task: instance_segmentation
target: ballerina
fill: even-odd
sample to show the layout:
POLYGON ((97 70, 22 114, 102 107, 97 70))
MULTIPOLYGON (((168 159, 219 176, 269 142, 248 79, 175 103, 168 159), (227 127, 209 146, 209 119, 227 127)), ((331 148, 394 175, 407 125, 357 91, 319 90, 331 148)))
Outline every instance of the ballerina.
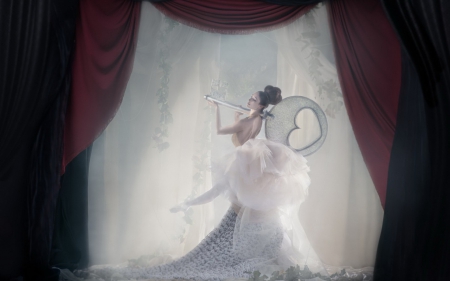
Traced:
POLYGON ((211 189, 198 197, 184 202, 172 208, 171 212, 185 211, 192 206, 204 204, 212 201, 221 194, 227 197, 231 206, 217 227, 190 252, 177 260, 162 265, 144 268, 122 268, 118 272, 126 278, 141 279, 172 279, 217 280, 247 278, 256 270, 270 275, 272 272, 300 264, 314 267, 323 272, 320 262, 315 259, 306 238, 296 217, 297 208, 306 197, 310 181, 308 174, 309 168, 304 157, 283 144, 256 138, 261 129, 263 121, 261 114, 269 104, 275 105, 282 100, 281 89, 269 85, 262 91, 255 92, 249 99, 247 105, 250 110, 249 116, 241 119, 241 113, 236 113, 234 124, 222 127, 219 106, 213 102, 209 102, 216 110, 216 130, 219 135, 232 134, 232 142, 236 146, 235 150, 224 158, 219 167, 215 167, 215 184, 211 189))

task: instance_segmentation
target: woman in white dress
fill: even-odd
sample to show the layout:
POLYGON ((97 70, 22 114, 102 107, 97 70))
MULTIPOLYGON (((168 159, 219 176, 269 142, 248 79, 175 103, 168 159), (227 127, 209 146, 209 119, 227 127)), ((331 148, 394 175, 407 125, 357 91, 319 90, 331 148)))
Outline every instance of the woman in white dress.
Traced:
MULTIPOLYGON (((309 168, 304 157, 282 144, 255 138, 260 131, 263 121, 261 113, 270 104, 276 104, 282 100, 280 89, 269 85, 264 90, 252 94, 247 104, 250 114, 242 120, 237 112, 235 116, 235 123, 222 128, 219 107, 214 103, 210 103, 216 109, 216 128, 218 134, 231 134, 235 150, 223 159, 219 166, 215 168, 215 183, 212 189, 194 199, 186 201, 172 208, 172 212, 185 211, 192 206, 208 203, 221 194, 225 195, 231 203, 230 208, 220 223, 201 243, 185 256, 167 264, 145 268, 126 268, 119 271, 125 278, 140 279, 172 279, 217 280, 247 278, 256 270, 270 275, 273 271, 282 270, 294 265, 314 267, 315 260, 306 238, 299 224, 296 211, 301 202, 305 199, 310 181, 308 174, 309 168)), ((316 269, 324 272, 320 264, 316 269)))

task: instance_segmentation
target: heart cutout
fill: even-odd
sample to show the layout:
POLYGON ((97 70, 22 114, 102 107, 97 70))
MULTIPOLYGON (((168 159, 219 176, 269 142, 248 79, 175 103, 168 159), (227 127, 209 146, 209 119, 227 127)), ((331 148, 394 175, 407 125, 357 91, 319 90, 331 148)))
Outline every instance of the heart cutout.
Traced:
POLYGON ((291 147, 297 150, 307 146, 321 137, 320 125, 316 116, 314 112, 310 108, 306 108, 300 111, 299 111, 295 118, 295 124, 300 129, 294 129, 290 134, 288 139, 291 147))

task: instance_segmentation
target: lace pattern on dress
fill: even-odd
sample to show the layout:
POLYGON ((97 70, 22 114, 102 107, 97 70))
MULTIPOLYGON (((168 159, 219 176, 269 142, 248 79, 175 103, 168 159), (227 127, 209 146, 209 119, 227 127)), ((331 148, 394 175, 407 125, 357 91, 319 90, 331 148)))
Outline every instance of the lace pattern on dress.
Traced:
POLYGON ((254 271, 264 267, 265 265, 274 263, 278 257, 283 237, 283 231, 280 227, 274 232, 272 237, 262 250, 257 253, 252 253, 255 248, 255 238, 251 233, 259 233, 261 226, 257 223, 250 225, 246 225, 247 229, 233 244, 233 236, 238 216, 232 208, 230 208, 218 226, 211 232, 207 236, 201 243, 186 255, 170 263, 153 267, 143 268, 108 268, 92 272, 97 276, 103 277, 111 276, 112 273, 121 275, 126 279, 150 279, 155 280, 162 279, 164 280, 171 279, 209 280, 216 281, 234 278, 244 278, 248 279, 254 271), (234 250, 237 245, 238 253, 234 250), (241 254, 246 252, 246 257, 241 254), (253 227, 255 231, 251 231, 253 227))

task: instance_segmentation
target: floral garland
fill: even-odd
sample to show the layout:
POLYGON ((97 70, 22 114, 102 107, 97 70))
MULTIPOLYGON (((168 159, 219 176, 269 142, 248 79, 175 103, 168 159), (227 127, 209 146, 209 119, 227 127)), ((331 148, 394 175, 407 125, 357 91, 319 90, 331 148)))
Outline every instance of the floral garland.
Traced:
POLYGON ((156 94, 158 107, 160 112, 160 117, 159 126, 156 127, 152 138, 156 142, 156 146, 160 152, 161 152, 169 147, 169 142, 167 141, 168 135, 168 124, 173 123, 173 118, 168 104, 169 86, 171 66, 167 61, 170 53, 168 43, 168 35, 179 23, 167 17, 165 17, 166 26, 160 34, 159 33, 158 39, 161 46, 159 53, 159 62, 158 66, 163 72, 161 79, 161 85, 156 94))
POLYGON ((322 71, 323 65, 321 61, 323 54, 313 42, 320 36, 320 32, 317 31, 317 23, 314 16, 315 10, 321 7, 321 3, 303 16, 300 20, 305 26, 307 31, 301 33, 301 35, 295 40, 304 44, 300 52, 306 51, 307 47, 310 51, 306 58, 308 65, 308 72, 311 78, 315 83, 318 90, 319 98, 324 102, 328 103, 324 112, 329 116, 333 118, 342 108, 343 104, 343 96, 338 81, 333 78, 326 80, 323 77, 322 71))
MULTIPOLYGON (((276 271, 272 273, 271 278, 265 275, 261 275, 260 271, 254 271, 248 280, 249 281, 267 281, 284 280, 288 281, 295 280, 304 280, 311 279, 316 277, 321 278, 326 278, 319 273, 312 273, 306 265, 302 271, 298 264, 296 267, 292 266, 284 271, 276 271)), ((329 278, 322 280, 330 280, 329 278)))
MULTIPOLYGON (((207 174, 210 170, 211 148, 211 129, 213 117, 213 112, 211 107, 207 106, 204 108, 205 116, 203 127, 198 139, 198 147, 192 159, 195 170, 193 177, 193 184, 191 193, 187 199, 188 200, 196 197, 199 189, 205 186, 205 182, 207 174)), ((214 98, 224 99, 227 93, 228 83, 220 80, 212 79, 210 93, 214 98)), ((184 214, 183 219, 187 224, 192 225, 193 222, 192 217, 194 212, 193 208, 189 208, 184 214)), ((184 231, 180 237, 180 244, 184 241, 184 231)))
MULTIPOLYGON (((192 159, 194 166, 195 171, 193 177, 193 182, 191 194, 189 195, 188 200, 196 197, 200 188, 205 186, 205 182, 210 165, 209 166, 211 151, 211 126, 212 114, 211 110, 209 106, 204 108, 205 114, 205 118, 203 127, 201 132, 198 138, 198 147, 192 159)), ((184 214, 183 218, 186 223, 190 225, 193 223, 192 216, 194 212, 193 208, 189 208, 184 214)))
POLYGON ((367 271, 368 272, 351 273, 347 273, 345 269, 343 269, 339 272, 333 274, 329 276, 324 276, 319 273, 312 273, 309 269, 307 265, 305 265, 303 270, 298 266, 292 266, 284 271, 276 271, 272 273, 271 277, 262 274, 258 271, 254 271, 250 277, 249 277, 248 281, 274 281, 278 280, 291 281, 298 281, 314 279, 315 280, 340 281, 373 281, 373 272, 367 271))

